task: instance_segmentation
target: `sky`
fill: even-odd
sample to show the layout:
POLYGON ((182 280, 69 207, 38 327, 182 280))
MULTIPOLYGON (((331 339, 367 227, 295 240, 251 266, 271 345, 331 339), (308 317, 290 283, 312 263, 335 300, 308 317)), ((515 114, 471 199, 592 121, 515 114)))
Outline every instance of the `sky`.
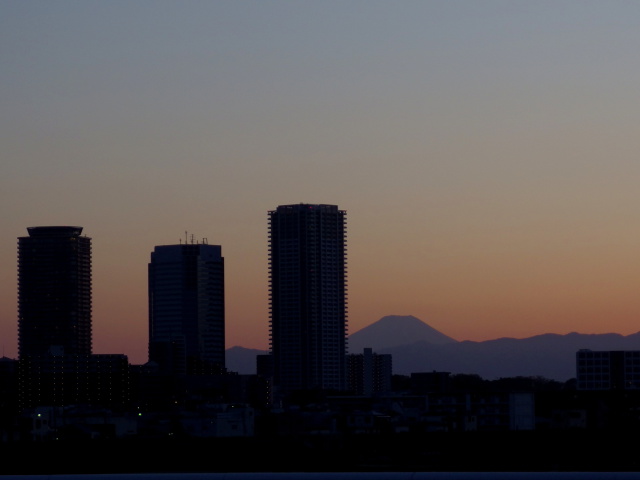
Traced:
POLYGON ((147 266, 153 246, 179 243, 187 237, 221 246, 226 268, 226 346, 268 349, 268 212, 283 204, 332 203, 347 211, 348 241, 349 334, 389 315, 412 315, 454 339, 480 341, 503 337, 523 338, 544 333, 634 333, 640 330, 640 156, 640 28, 640 2, 574 0, 295 1, 27 0, 0 2, 0 342, 5 356, 17 357, 17 237, 26 236, 29 225, 80 225, 93 244, 93 353, 125 353, 134 364, 147 362, 147 266))

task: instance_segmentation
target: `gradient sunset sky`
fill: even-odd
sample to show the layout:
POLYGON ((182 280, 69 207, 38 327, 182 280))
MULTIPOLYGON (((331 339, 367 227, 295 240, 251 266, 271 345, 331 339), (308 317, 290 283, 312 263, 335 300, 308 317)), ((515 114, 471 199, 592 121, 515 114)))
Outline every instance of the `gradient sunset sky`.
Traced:
POLYGON ((348 211, 349 330, 351 334, 387 315, 413 315, 454 339, 478 341, 501 337, 521 338, 543 333, 636 333, 640 326, 640 1, 348 0, 295 1, 25 0, 0 2, 0 337, 4 356, 17 357, 17 240, 32 225, 79 225, 93 240, 93 341, 95 353, 126 353, 133 364, 147 360, 147 264, 154 245, 178 243, 187 236, 221 245, 226 264, 227 346, 268 349, 268 211, 286 203, 329 203, 348 211))

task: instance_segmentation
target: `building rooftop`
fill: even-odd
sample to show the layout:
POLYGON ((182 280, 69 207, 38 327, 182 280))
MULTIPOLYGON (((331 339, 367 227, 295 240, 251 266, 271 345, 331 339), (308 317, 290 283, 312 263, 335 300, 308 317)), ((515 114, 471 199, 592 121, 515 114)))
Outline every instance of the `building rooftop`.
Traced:
POLYGON ((44 236, 50 237, 53 236, 59 236, 63 237, 74 236, 78 236, 82 233, 83 227, 75 226, 39 226, 35 227, 28 227, 27 230, 31 237, 44 236))

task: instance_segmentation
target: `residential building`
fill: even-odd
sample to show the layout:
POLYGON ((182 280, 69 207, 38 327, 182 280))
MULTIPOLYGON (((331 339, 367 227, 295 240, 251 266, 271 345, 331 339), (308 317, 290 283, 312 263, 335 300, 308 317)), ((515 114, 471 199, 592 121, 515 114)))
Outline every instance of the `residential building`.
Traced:
POLYGON ((149 316, 149 360, 159 364, 162 371, 179 374, 221 373, 225 366, 225 308, 224 285, 224 262, 220 246, 207 244, 206 239, 201 243, 155 246, 148 268, 149 316))
POLYGON ((30 356, 20 359, 20 382, 19 387, 20 409, 42 406, 65 406, 81 404, 120 409, 127 407, 130 402, 130 370, 127 356, 122 354, 58 354, 54 353, 30 356))
POLYGON ((392 354, 378 354, 373 352, 371 348, 365 348, 361 354, 347 354, 348 389, 356 394, 369 396, 374 394, 387 393, 392 390, 391 382, 392 376, 392 354))
POLYGON ((581 349, 576 353, 577 385, 577 390, 640 390, 640 351, 594 351, 587 349, 581 349))
POLYGON ((69 406, 46 406, 34 408, 25 413, 21 420, 23 427, 27 427, 28 439, 34 442, 43 442, 54 441, 59 443, 66 440, 78 441, 107 440, 119 439, 138 435, 138 417, 128 413, 115 412, 105 408, 88 405, 71 405, 69 406))
POLYGON ((121 408, 129 403, 129 366, 127 356, 118 354, 92 355, 92 299, 91 238, 82 235, 82 226, 40 226, 28 228, 29 237, 18 237, 18 405, 20 409, 49 405, 62 406, 82 403, 121 408))
POLYGON ((270 335, 270 352, 273 357, 274 386, 283 393, 299 390, 344 390, 346 385, 346 347, 347 313, 346 286, 346 212, 334 205, 316 204, 281 205, 269 212, 270 335))
POLYGON ((32 355, 41 355, 49 353, 51 349, 68 354, 92 354, 92 300, 91 239, 81 235, 83 227, 71 226, 41 226, 27 228, 29 236, 18 238, 18 348, 19 358, 32 355))

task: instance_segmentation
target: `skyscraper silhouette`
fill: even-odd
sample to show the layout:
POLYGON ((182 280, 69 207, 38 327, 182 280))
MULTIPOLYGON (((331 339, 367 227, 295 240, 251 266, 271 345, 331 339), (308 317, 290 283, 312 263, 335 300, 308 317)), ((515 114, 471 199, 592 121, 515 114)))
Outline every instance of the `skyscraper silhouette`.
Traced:
POLYGON ((165 371, 178 374, 191 373, 213 373, 223 370, 225 365, 225 310, 224 287, 224 259, 221 254, 221 247, 202 243, 156 246, 152 254, 148 268, 149 312, 149 359, 158 363, 165 371))
POLYGON ((284 393, 296 390, 343 390, 345 386, 346 324, 346 212, 334 205, 312 204, 281 205, 269 213, 270 310, 271 355, 273 359, 274 385, 284 393))
POLYGON ((92 304, 91 239, 81 235, 83 227, 71 226, 41 226, 28 228, 29 237, 18 237, 18 347, 19 357, 48 354, 53 350, 58 354, 92 354, 92 304))
POLYGON ((124 355, 108 354, 92 355, 92 298, 91 239, 82 235, 82 226, 41 226, 28 228, 29 237, 18 237, 18 343, 19 351, 18 374, 20 408, 29 408, 41 405, 57 406, 89 403, 112 407, 122 407, 129 399, 128 358, 124 355))

